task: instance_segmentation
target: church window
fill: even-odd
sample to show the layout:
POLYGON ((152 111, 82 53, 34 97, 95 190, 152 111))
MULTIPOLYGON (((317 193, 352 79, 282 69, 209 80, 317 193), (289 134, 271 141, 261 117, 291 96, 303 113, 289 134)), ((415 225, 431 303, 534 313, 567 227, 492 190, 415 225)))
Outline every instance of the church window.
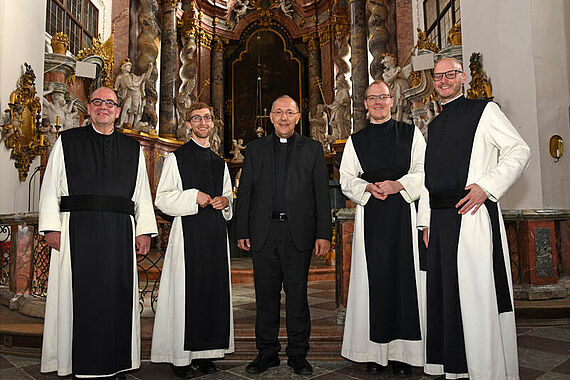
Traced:
POLYGON ((92 44, 92 38, 98 35, 98 10, 90 0, 47 0, 46 23, 46 32, 52 36, 59 31, 67 34, 69 41, 69 49, 73 54, 77 54, 80 50, 89 46, 92 44))
POLYGON ((460 0, 423 0, 424 14, 424 24, 427 37, 441 48, 448 46, 447 37, 449 31, 460 19, 460 0))

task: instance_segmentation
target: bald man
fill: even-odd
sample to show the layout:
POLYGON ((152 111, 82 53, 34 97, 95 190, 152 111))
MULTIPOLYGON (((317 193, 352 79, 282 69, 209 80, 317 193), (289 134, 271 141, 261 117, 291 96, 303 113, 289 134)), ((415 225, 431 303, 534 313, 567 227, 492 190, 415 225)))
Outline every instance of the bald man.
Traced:
POLYGON ((425 187, 422 191, 419 208, 418 227, 423 230, 424 241, 427 246, 427 288, 426 373, 450 379, 465 378, 486 380, 518 379, 517 348, 509 251, 498 200, 518 179, 529 162, 530 150, 513 126, 495 103, 484 100, 470 100, 463 98, 462 87, 466 80, 461 63, 451 58, 444 58, 435 65, 433 77, 436 92, 442 103, 442 112, 429 124, 425 163, 425 187))
POLYGON ((121 111, 116 94, 110 88, 98 88, 90 97, 88 111, 92 124, 62 132, 51 152, 42 184, 39 209, 39 230, 52 250, 50 265, 41 366, 41 372, 57 371, 60 376, 72 374, 77 377, 106 377, 125 378, 124 371, 140 367, 140 337, 136 253, 145 254, 149 251, 151 235, 157 235, 157 229, 143 151, 137 141, 115 130, 114 123, 121 111))

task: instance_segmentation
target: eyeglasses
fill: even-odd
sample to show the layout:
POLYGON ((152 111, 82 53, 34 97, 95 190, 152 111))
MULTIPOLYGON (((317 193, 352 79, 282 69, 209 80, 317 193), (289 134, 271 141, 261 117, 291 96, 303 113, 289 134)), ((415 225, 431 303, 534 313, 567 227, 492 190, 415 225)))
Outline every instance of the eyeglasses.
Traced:
POLYGON ((107 108, 112 108, 115 106, 119 107, 119 104, 118 104, 112 100, 109 99, 105 100, 99 98, 95 98, 91 100, 90 103, 96 106, 100 106, 104 103, 105 104, 107 108))
POLYGON ((458 70, 452 70, 442 73, 434 73, 433 76, 433 80, 437 82, 442 80, 444 75, 447 79, 455 79, 458 73, 463 73, 462 71, 458 70))
POLYGON ((274 110, 276 111, 271 111, 275 116, 280 117, 285 116, 288 118, 293 116, 299 113, 300 112, 295 112, 291 110, 274 110))
POLYGON ((366 100, 370 102, 375 101, 379 101, 383 102, 387 101, 393 97, 387 94, 382 94, 380 95, 370 95, 366 97, 366 100))
POLYGON ((208 122, 213 120, 212 116, 210 115, 206 115, 202 116, 198 115, 195 115, 191 117, 190 120, 194 122, 199 122, 203 120, 203 121, 208 122))

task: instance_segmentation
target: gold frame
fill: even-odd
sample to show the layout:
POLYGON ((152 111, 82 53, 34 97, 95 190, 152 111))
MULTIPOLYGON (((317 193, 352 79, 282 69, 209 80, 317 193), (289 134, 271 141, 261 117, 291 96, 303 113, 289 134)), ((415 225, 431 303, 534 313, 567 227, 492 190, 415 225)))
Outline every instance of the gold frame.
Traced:
POLYGON ((39 97, 36 96, 35 81, 35 75, 30 65, 24 63, 25 67, 25 71, 21 76, 19 80, 17 89, 11 93, 9 107, 5 112, 9 116, 6 124, 2 126, 2 132, 5 142, 6 147, 12 150, 10 158, 16 161, 14 164, 19 172, 19 180, 24 183, 27 177, 30 165, 36 156, 40 155, 45 152, 47 147, 44 143, 44 135, 39 131, 38 125, 40 118, 41 105, 39 97))
POLYGON ((239 57, 232 62, 232 80, 231 87, 232 85, 231 110, 231 135, 233 140, 235 137, 235 122, 234 118, 235 112, 235 105, 234 101, 235 95, 235 64, 241 61, 243 56, 247 53, 249 53, 249 46, 250 42, 258 33, 265 32, 270 32, 275 34, 282 40, 284 49, 283 51, 290 55, 292 60, 298 64, 299 104, 298 104, 301 117, 299 121, 299 128, 300 134, 303 134, 303 109, 302 86, 302 69, 300 60, 294 56, 292 51, 287 48, 287 44, 283 36, 277 31, 271 28, 261 28, 254 31, 248 38, 245 45, 246 48, 240 53, 239 57))

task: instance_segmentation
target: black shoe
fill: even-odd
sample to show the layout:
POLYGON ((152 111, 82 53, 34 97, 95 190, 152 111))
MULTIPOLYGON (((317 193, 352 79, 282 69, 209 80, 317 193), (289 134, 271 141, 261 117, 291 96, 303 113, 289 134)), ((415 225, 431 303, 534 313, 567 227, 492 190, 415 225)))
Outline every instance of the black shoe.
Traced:
POLYGON ((175 376, 188 379, 194 377, 195 375, 194 371, 191 366, 192 365, 180 366, 176 366, 172 364, 171 363, 171 367, 173 372, 175 376))
POLYGON ((305 356, 293 356, 288 358, 287 365, 288 365, 292 367, 296 375, 311 375, 313 372, 312 366, 310 365, 305 356))
POLYGON ((394 361, 392 364, 393 372, 399 377, 405 378, 406 377, 410 377, 411 375, 411 365, 405 363, 394 361))
POLYGON ((202 374, 209 374, 217 372, 218 370, 212 360, 208 359, 195 359, 192 361, 192 365, 196 367, 202 374))
POLYGON ((117 374, 115 377, 116 380, 126 380, 126 376, 125 373, 119 373, 121 374, 117 374))
POLYGON ((371 374, 379 374, 385 371, 386 367, 374 362, 368 362, 367 365, 367 372, 371 374))
POLYGON ((263 356, 259 355, 258 357, 246 366, 246 372, 250 374, 259 374, 264 372, 271 367, 279 366, 280 361, 277 355, 267 355, 263 356))

